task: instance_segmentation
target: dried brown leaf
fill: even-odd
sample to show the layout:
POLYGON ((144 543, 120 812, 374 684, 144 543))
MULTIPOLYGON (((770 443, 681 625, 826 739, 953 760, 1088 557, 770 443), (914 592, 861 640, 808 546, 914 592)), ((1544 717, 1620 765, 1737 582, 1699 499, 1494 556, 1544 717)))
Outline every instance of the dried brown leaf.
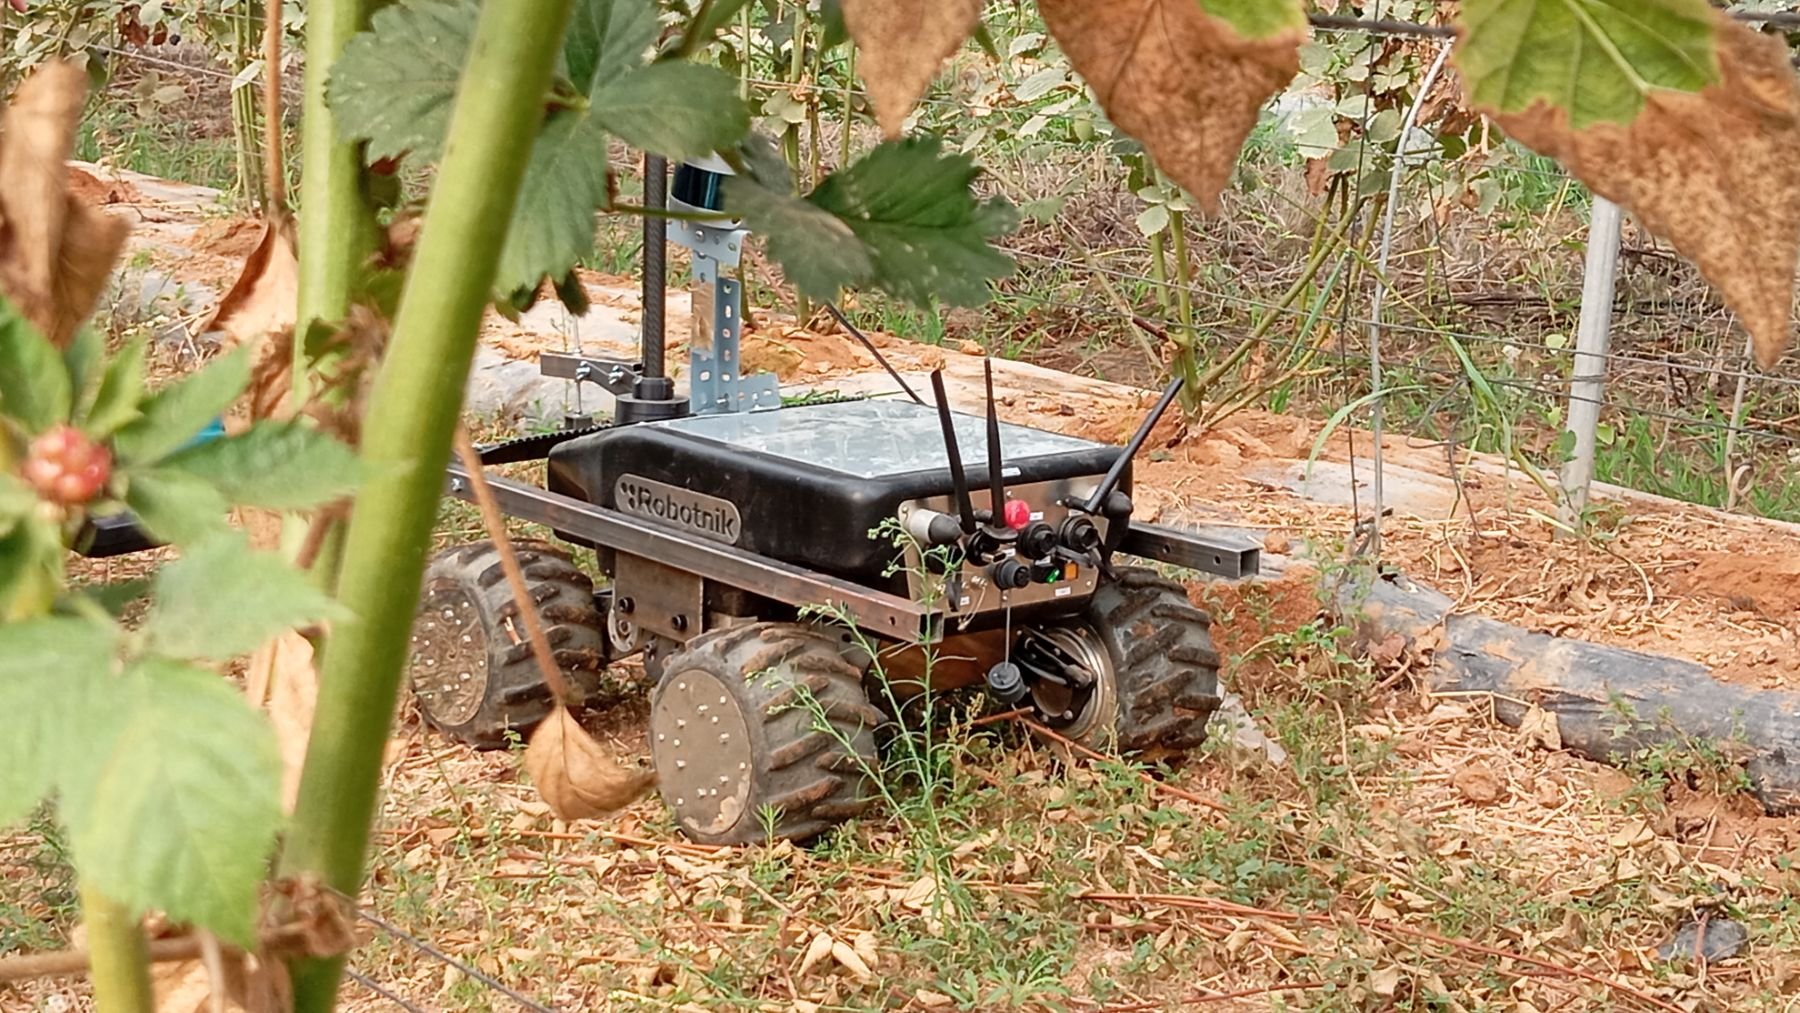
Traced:
POLYGON ((1514 138, 1563 164, 1594 191, 1629 209, 1642 224, 1691 259, 1717 288, 1752 337, 1758 363, 1771 368, 1787 349, 1800 227, 1800 89, 1783 40, 1757 34, 1720 13, 1717 38, 1721 77, 1697 94, 1664 88, 1648 93, 1643 111, 1629 125, 1601 122, 1574 131, 1565 112, 1540 102, 1521 113, 1496 116, 1497 122, 1514 138))
POLYGON ((874 977, 871 969, 856 950, 849 945, 840 941, 833 941, 831 945, 831 954, 834 960, 860 982, 870 982, 874 977))
POLYGON ((857 45, 861 71, 883 132, 890 138, 899 136, 906 119, 946 58, 954 54, 979 24, 983 0, 843 0, 844 23, 857 45))
POLYGON ((796 977, 803 977, 822 960, 830 956, 835 942, 828 933, 819 932, 811 941, 795 973, 796 977))
POLYGON ((128 221, 86 204, 72 192, 67 167, 87 89, 87 73, 70 63, 56 60, 41 67, 19 87, 6 110, 0 144, 0 274, 0 291, 57 346, 64 346, 93 309, 108 280, 131 226, 128 221))
POLYGON ((1210 211, 1217 209, 1219 195, 1228 183, 1240 151, 1266 102, 1297 74, 1303 32, 1297 30, 1255 40, 1243 38, 1225 21, 1206 13, 1195 0, 1040 0, 1039 7, 1048 27, 1077 71, 1088 81, 1115 127, 1141 141, 1158 166, 1210 211))
POLYGON ((198 327, 199 332, 222 330, 230 344, 256 344, 283 332, 292 333, 297 318, 298 264, 291 219, 262 224, 257 244, 247 256, 236 279, 209 316, 198 327))
POLYGON ((620 810, 643 796, 656 781, 653 772, 622 766, 587 733, 567 709, 559 706, 533 733, 524 756, 524 767, 543 798, 558 818, 566 820, 593 818, 620 810))
POLYGON ((1550 751, 1559 751, 1562 747, 1559 722, 1556 714, 1533 704, 1528 708, 1521 721, 1519 731, 1532 743, 1550 751))
POLYGON ((314 720, 318 690, 318 676, 311 642, 297 632, 290 631, 260 648, 249 660, 246 672, 246 692, 253 704, 267 709, 274 729, 283 766, 282 794, 285 808, 291 813, 296 799, 301 769, 314 720))

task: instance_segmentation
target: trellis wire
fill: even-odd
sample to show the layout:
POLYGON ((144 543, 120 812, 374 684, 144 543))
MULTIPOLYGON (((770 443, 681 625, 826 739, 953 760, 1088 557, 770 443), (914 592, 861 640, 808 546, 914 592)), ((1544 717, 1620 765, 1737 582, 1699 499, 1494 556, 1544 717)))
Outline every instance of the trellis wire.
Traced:
MULTIPOLYGON (((1760 381, 1773 386, 1800 389, 1800 378, 1728 369, 1618 352, 1608 352, 1606 360, 1649 369, 1664 369, 1732 379, 1741 378, 1760 381)), ((1495 345, 1540 353, 1560 358, 1573 358, 1573 347, 1552 348, 1540 342, 1530 342, 1495 334, 1481 334, 1448 328, 1384 320, 1384 330, 1455 339, 1460 342, 1495 345)), ((1083 273, 1099 274, 1113 279, 1151 284, 1162 284, 1147 276, 1026 250, 1002 246, 1002 251, 1015 258, 1053 264, 1083 273)), ((1301 318, 1307 315, 1304 309, 1277 304, 1247 296, 1194 286, 1187 289, 1194 295, 1251 309, 1278 312, 1301 318)), ((1352 317, 1347 322, 1366 328, 1374 324, 1370 318, 1352 317)), ((1180 287, 1174 282, 1168 282, 1169 287, 1180 287)))
POLYGON ((360 906, 355 899, 339 891, 333 891, 350 909, 357 918, 370 924, 391 938, 407 945, 430 958, 455 969, 485 987, 506 997, 532 1013, 557 1013, 553 1009, 534 1000, 468 963, 392 924, 360 906))
MULTIPOLYGON (((1605 401, 1593 401, 1603 407, 1622 408, 1659 420, 1727 433, 1735 432, 1744 437, 1800 446, 1800 435, 1734 425, 1706 418, 1637 405, 1627 406, 1605 401)), ((1179 321, 1137 312, 1124 312, 1102 303, 1080 303, 1023 293, 1008 293, 1008 298, 1033 304, 1067 310, 1089 316, 1109 317, 1128 324, 1135 318, 1166 329, 1185 326, 1179 321)), ((1568 391, 1532 383, 1518 378, 1488 376, 1485 382, 1494 387, 1568 400, 1568 391)), ((1463 370, 1414 362, 1406 368, 1464 383, 1469 379, 1463 370)), ((1312 343, 1298 339, 1269 336, 1262 339, 1268 346, 1289 351, 1313 348, 1312 343)), ((1321 348, 1316 351, 1322 357, 1349 366, 1368 366, 1367 355, 1340 354, 1321 348)), ((1307 311, 1286 307, 1270 306, 1274 310, 1305 318, 1307 311)), ((1368 321, 1353 317, 1348 320, 1349 325, 1366 326, 1368 321)), ((1010 251, 1016 256, 1032 256, 1018 251, 1010 251)))
POLYGON ((373 993, 395 1004, 410 1013, 428 1013, 428 1011, 365 975, 348 968, 344 971, 345 977, 373 993))

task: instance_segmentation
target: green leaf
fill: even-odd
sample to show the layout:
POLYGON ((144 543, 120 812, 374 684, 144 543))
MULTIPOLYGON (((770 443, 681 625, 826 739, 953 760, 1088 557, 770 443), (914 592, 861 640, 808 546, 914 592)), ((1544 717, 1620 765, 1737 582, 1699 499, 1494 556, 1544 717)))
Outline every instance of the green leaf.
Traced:
POLYGON ((970 188, 979 171, 967 156, 942 154, 938 139, 917 137, 880 145, 848 169, 829 176, 808 199, 845 222, 867 248, 875 270, 868 283, 906 301, 922 305, 935 297, 954 305, 973 306, 987 301, 989 280, 1010 275, 1014 264, 990 245, 989 239, 1008 233, 1016 225, 1016 214, 1004 201, 978 202, 970 188))
POLYGON ((598 88, 629 70, 642 64, 659 31, 657 7, 648 0, 578 0, 565 36, 564 55, 570 78, 583 94, 590 95, 598 88))
POLYGON ((0 539, 0 623, 32 618, 40 615, 54 600, 64 574, 63 562, 67 552, 58 526, 29 516, 0 539))
POLYGON ((80 754, 88 748, 86 722, 90 702, 109 667, 115 642, 105 629, 77 619, 47 618, 0 626, 0 711, 9 717, 6 735, 0 735, 0 827, 11 825, 29 814, 57 783, 58 775, 70 754, 80 754))
POLYGON ((345 617, 345 610, 278 554, 251 550, 245 537, 235 533, 210 537, 189 548, 182 557, 159 570, 154 585, 156 603, 144 626, 152 651, 172 657, 226 659, 251 651, 281 632, 317 621, 345 617))
POLYGON ((142 404, 142 415, 118 430, 113 445, 121 459, 130 463, 144 464, 155 462, 181 448, 224 412, 245 388, 250 376, 250 347, 243 346, 221 355, 199 372, 165 387, 142 404))
POLYGON ((68 367, 56 348, 28 322, 8 308, 0 305, 0 413, 15 418, 29 433, 37 433, 67 420, 71 409, 73 389, 68 367))
POLYGON ((641 67, 642 56, 656 35, 656 12, 642 0, 584 0, 565 41, 565 58, 575 82, 590 89, 586 108, 563 110, 551 115, 536 141, 509 228, 494 286, 502 294, 536 289, 543 276, 561 278, 593 249, 595 209, 606 206, 610 197, 607 170, 611 133, 635 148, 682 160, 731 149, 749 132, 748 112, 733 79, 714 68, 674 60, 641 67))
POLYGON ((1503 113, 1521 112, 1540 101, 1566 110, 1575 129, 1601 122, 1630 123, 1642 108, 1647 94, 1656 87, 1695 92, 1721 78, 1716 46, 1717 23, 1708 0, 1466 0, 1459 19, 1463 34, 1455 57, 1473 105, 1503 113))
POLYGON ((634 148, 664 155, 674 160, 702 157, 730 149, 745 137, 750 128, 748 108, 738 94, 737 82, 717 68, 670 60, 630 72, 597 89, 591 96, 591 113, 598 123, 634 148))
POLYGON ((594 250, 595 210, 607 202, 607 169, 610 139, 586 111, 566 111, 554 115, 536 141, 514 210, 496 276, 495 290, 506 293, 535 287, 544 275, 560 276, 594 250))
POLYGON ((32 515, 39 501, 36 491, 21 478, 11 473, 0 472, 0 534, 8 534, 19 521, 32 515))
POLYGON ((177 471, 153 469, 131 472, 124 501, 135 515, 139 524, 154 537, 166 543, 184 545, 226 528, 229 505, 220 492, 205 480, 177 471))
POLYGON ((139 405, 144 396, 145 340, 140 338, 128 344, 105 368, 91 406, 82 420, 81 427, 91 437, 103 439, 142 415, 139 405))
POLYGON ((70 599, 65 599, 66 610, 72 614, 80 614, 83 608, 95 609, 116 619, 120 617, 132 605, 144 599, 151 589, 151 581, 147 578, 136 578, 107 583, 91 585, 74 589, 70 599))
POLYGON ((747 177, 734 176, 725 180, 725 208, 744 221, 752 232, 765 238, 769 256, 780 264, 787 280, 808 297, 821 301, 836 300, 841 289, 862 284, 872 276, 875 267, 868 250, 846 223, 824 210, 804 200, 760 184, 747 177))
POLYGON ((1139 215, 1136 220, 1137 227, 1142 235, 1149 237, 1160 233, 1167 229, 1171 221, 1170 210, 1167 204, 1158 203, 1149 205, 1139 215))
POLYGON ((163 910, 172 921, 200 926, 239 946, 252 946, 259 889, 280 823, 280 764, 272 729, 232 686, 217 675, 166 659, 145 659, 96 696, 103 702, 89 711, 78 760, 70 764, 61 780, 64 815, 78 875, 97 889, 134 910, 163 910))
POLYGON ((471 0, 404 0, 376 11, 369 30, 354 36, 331 68, 326 95, 345 141, 367 141, 366 160, 399 159, 406 167, 419 168, 434 162, 443 145, 459 80, 472 40, 479 5, 471 0))
POLYGON ((71 342, 63 351, 63 359, 71 381, 73 401, 77 408, 89 403, 105 352, 104 341, 92 327, 82 327, 77 329, 71 342))
POLYGON ((241 435, 208 441, 167 458, 161 466, 204 480, 219 490, 229 503, 280 510, 300 510, 335 500, 353 491, 359 480, 360 464, 350 447, 319 430, 298 423, 265 421, 257 423, 241 435))
POLYGON ((1287 32, 1304 31, 1308 28, 1305 10, 1300 0, 1199 0, 1200 7, 1207 13, 1227 22, 1243 37, 1249 39, 1264 39, 1287 32))

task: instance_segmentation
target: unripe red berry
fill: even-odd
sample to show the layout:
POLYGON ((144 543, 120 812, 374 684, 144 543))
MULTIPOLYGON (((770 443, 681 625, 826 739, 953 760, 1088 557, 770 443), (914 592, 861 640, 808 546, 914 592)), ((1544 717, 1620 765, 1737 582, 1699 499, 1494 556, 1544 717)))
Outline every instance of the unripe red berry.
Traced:
POLYGON ((44 432, 32 442, 23 469, 24 478, 35 487, 42 499, 65 505, 85 504, 101 493, 110 477, 112 460, 108 449, 71 426, 63 425, 44 432))

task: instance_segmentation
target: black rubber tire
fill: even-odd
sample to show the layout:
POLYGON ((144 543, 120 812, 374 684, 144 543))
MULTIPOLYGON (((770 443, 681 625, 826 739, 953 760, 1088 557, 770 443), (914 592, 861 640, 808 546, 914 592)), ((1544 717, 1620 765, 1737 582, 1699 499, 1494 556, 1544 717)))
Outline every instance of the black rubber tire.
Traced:
POLYGON ((869 702, 863 684, 863 670, 844 658, 842 641, 797 623, 757 623, 703 633, 669 657, 651 695, 650 746, 662 791, 682 833, 696 842, 712 845, 745 845, 776 838, 804 842, 868 810, 872 804, 868 775, 878 764, 875 732, 887 718, 869 702), (742 728, 749 746, 710 738, 722 728, 742 728), (695 705, 704 686, 708 705, 718 693, 721 710, 702 716, 695 705), (683 794, 730 791, 724 802, 691 801, 683 794), (705 731, 682 743, 682 719, 704 724, 705 731), (762 817, 765 807, 778 811, 771 828, 762 817), (831 732, 817 727, 818 713, 830 721, 831 732))
POLYGON ((1097 589, 1089 605, 1086 622, 1106 647, 1114 667, 1118 711, 1110 729, 1098 727, 1083 738, 1083 744, 1097 749, 1110 746, 1124 753, 1192 749, 1205 741, 1209 717, 1220 707, 1219 660, 1210 635, 1211 617, 1193 605, 1180 584, 1143 568, 1126 568, 1118 571, 1117 581, 1104 581, 1097 589))
MULTIPOLYGON (((427 724, 468 745, 484 750, 508 746, 510 733, 526 737, 553 709, 552 693, 542 677, 521 624, 514 623, 517 607, 493 542, 482 542, 444 550, 428 566, 412 634, 409 676, 415 705, 427 724), (470 684, 467 689, 442 686, 453 675, 470 684), (446 675, 433 677, 441 664, 446 675)), ((595 695, 609 656, 603 618, 595 606, 592 582, 563 551, 543 543, 519 542, 514 548, 559 666, 583 703, 595 695)))

